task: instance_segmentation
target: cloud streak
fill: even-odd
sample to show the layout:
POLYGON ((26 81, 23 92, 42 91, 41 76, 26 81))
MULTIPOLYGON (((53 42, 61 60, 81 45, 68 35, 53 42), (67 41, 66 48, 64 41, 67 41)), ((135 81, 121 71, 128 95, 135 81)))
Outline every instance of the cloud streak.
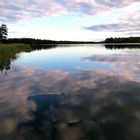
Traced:
POLYGON ((90 26, 85 28, 86 29, 94 31, 105 31, 120 32, 132 31, 136 31, 140 30, 140 23, 138 24, 132 24, 134 25, 127 23, 116 23, 112 24, 102 24, 90 26))
POLYGON ((104 0, 106 1, 100 0, 101 1, 93 0, 62 0, 50 0, 52 1, 44 0, 39 0, 41 1, 35 0, 20 0, 22 1, 16 0, 11 1, 7 0, 2 0, 4 1, 0 1, 0 19, 4 21, 16 21, 34 18, 38 18, 52 16, 67 14, 68 15, 72 13, 74 13, 80 15, 88 15, 93 16, 106 12, 110 12, 111 10, 118 9, 128 6, 137 2, 139 2, 139 0, 124 0, 123 2, 119 0, 112 1, 104 0))
POLYGON ((96 32, 100 31, 103 32, 101 31, 106 32, 115 32, 128 35, 137 34, 138 36, 140 29, 140 11, 137 9, 133 9, 131 12, 123 11, 121 15, 123 16, 120 18, 118 18, 118 20, 116 22, 112 23, 101 24, 93 25, 86 27, 84 27, 84 29, 89 30, 96 32))

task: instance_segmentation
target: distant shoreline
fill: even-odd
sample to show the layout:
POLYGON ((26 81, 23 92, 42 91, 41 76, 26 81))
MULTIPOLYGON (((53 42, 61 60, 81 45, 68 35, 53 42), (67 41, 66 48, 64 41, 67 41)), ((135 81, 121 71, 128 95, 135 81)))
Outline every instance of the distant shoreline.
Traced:
MULTIPOLYGON (((0 46, 2 46, 2 44, 8 45, 9 47, 13 45, 12 44, 22 44, 29 45, 31 49, 36 50, 41 49, 45 49, 55 47, 57 47, 57 45, 65 45, 69 44, 67 45, 73 44, 77 45, 88 44, 100 44, 105 45, 106 48, 111 49, 132 48, 130 49, 135 48, 140 48, 140 37, 130 37, 128 38, 108 38, 103 41, 98 42, 90 41, 63 41, 47 40, 38 39, 28 38, 11 38, 4 40, 2 40, 1 44, 0 42, 0 46)), ((17 45, 19 46, 21 45, 17 45)), ((19 48, 21 47, 17 47, 19 48)))
POLYGON ((33 45, 34 44, 109 44, 107 45, 111 44, 111 45, 115 43, 116 44, 117 42, 118 46, 120 43, 121 45, 126 44, 139 44, 140 42, 140 37, 134 37, 122 38, 118 37, 120 38, 108 38, 103 41, 97 41, 99 42, 91 41, 58 41, 52 40, 42 39, 26 38, 12 38, 6 39, 1 41, 1 43, 7 43, 5 44, 12 43, 21 43, 33 45))

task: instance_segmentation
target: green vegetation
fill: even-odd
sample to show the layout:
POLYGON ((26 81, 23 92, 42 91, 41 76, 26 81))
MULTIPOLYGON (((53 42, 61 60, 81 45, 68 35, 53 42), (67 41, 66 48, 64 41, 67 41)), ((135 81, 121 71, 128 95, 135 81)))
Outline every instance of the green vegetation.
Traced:
POLYGON ((4 39, 3 43, 17 43, 32 44, 91 44, 96 43, 98 42, 88 41, 59 41, 51 40, 41 39, 27 38, 10 38, 5 40, 4 39))
POLYGON ((31 51, 31 49, 30 45, 24 44, 0 44, 0 71, 11 69, 10 68, 11 61, 12 61, 18 57, 17 54, 21 52, 30 51, 31 51))
POLYGON ((52 45, 34 44, 28 45, 30 44, 15 43, 12 43, 8 44, 0 44, 0 71, 7 70, 11 69, 10 68, 10 65, 13 60, 17 59, 19 53, 22 52, 29 52, 35 50, 44 49, 48 49, 56 47, 58 45, 52 45))
POLYGON ((6 40, 8 35, 8 29, 6 25, 7 24, 2 24, 0 27, 0 42, 3 42, 3 40, 6 40))
POLYGON ((27 44, 13 43, 11 44, 0 44, 0 50, 4 49, 7 50, 21 51, 26 50, 24 51, 28 50, 31 50, 31 46, 27 44))
POLYGON ((120 49, 127 48, 131 49, 136 48, 140 48, 140 37, 130 37, 126 38, 107 38, 105 41, 106 45, 104 46, 109 49, 120 49))
POLYGON ((107 38, 105 41, 105 43, 140 43, 140 37, 130 37, 126 38, 107 38))

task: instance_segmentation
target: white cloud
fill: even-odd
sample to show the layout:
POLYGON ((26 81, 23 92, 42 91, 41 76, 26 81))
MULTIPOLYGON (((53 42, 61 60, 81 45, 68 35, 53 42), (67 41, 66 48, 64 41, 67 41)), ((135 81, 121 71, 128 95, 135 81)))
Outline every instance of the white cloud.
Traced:
POLYGON ((102 0, 98 1, 94 0, 62 0, 50 0, 52 1, 44 0, 34 0, 30 1, 26 0, 11 0, 13 1, 7 0, 2 0, 4 1, 0 1, 0 19, 4 21, 16 21, 33 18, 37 18, 49 16, 60 15, 65 14, 76 13, 80 15, 90 15, 92 16, 97 15, 102 13, 103 15, 105 12, 109 12, 115 9, 119 9, 133 4, 134 3, 139 2, 139 0, 126 0, 122 1, 118 0, 111 1, 107 0, 103 1, 102 0))

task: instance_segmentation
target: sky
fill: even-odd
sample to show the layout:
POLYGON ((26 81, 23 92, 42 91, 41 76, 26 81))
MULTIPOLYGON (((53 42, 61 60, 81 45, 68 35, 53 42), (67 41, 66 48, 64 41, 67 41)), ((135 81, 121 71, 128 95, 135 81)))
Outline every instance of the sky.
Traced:
POLYGON ((8 28, 8 38, 18 38, 22 37, 35 38, 57 40, 73 40, 82 41, 80 40, 87 41, 100 41, 106 38, 111 37, 121 37, 140 36, 140 0, 0 0, 0 24, 6 24, 8 28))

